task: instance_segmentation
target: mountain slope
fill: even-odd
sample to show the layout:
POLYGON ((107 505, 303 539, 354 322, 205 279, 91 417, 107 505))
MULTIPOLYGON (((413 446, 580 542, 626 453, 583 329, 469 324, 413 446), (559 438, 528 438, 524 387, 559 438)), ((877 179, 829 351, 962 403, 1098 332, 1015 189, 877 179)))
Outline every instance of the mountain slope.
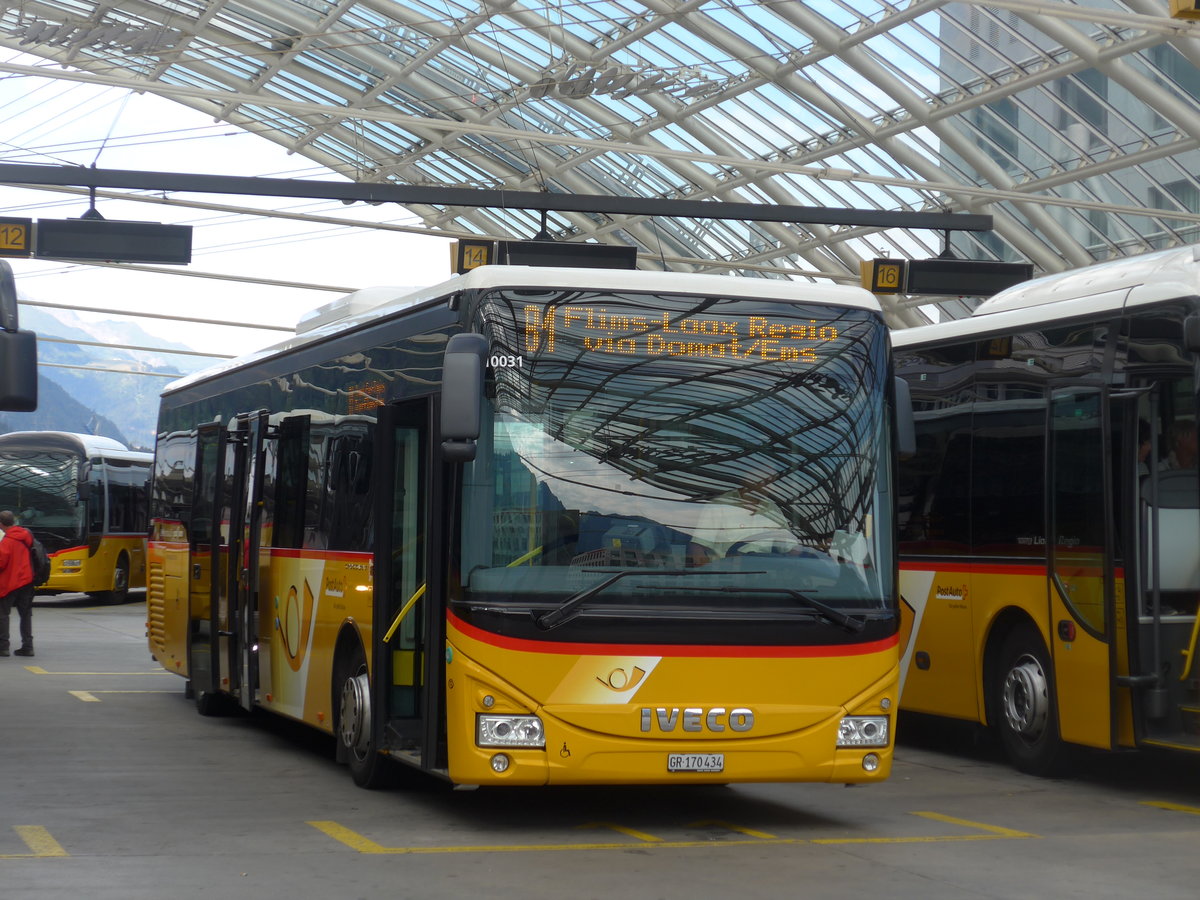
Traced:
POLYGON ((110 436, 136 448, 153 449, 159 392, 173 379, 138 373, 155 372, 189 373, 210 364, 213 360, 148 351, 129 351, 110 346, 75 345, 72 341, 116 345, 190 349, 149 334, 134 323, 116 320, 87 322, 73 312, 20 306, 20 328, 37 332, 39 364, 39 409, 32 413, 0 413, 0 430, 57 430, 89 432, 110 436), (117 372, 88 371, 95 368, 122 370, 117 372))

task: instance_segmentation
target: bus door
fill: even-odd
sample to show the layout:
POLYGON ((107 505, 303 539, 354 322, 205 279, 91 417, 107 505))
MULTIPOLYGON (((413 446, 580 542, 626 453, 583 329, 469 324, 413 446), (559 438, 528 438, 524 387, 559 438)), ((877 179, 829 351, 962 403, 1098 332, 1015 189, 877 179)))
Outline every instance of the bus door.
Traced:
POLYGON ((222 492, 224 485, 225 427, 214 422, 198 428, 193 502, 188 532, 190 560, 189 595, 189 675, 198 706, 205 711, 229 679, 229 672, 221 667, 218 635, 226 627, 227 615, 221 589, 221 574, 225 568, 223 556, 227 541, 220 514, 223 507, 222 492))
POLYGON ((440 570, 429 561, 435 542, 430 513, 436 506, 431 502, 430 465, 430 401, 422 399, 380 408, 376 436, 377 481, 374 571, 374 623, 373 706, 384 714, 373 718, 379 747, 391 750, 392 755, 425 769, 438 767, 438 711, 441 702, 440 649, 444 625, 434 602, 441 590, 430 582, 430 575, 440 570))
POLYGON ((1108 749, 1113 745, 1110 647, 1114 589, 1112 517, 1111 454, 1107 452, 1109 414, 1104 391, 1097 387, 1075 387, 1053 390, 1050 400, 1048 488, 1049 630, 1060 732, 1064 741, 1108 749))
POLYGON ((221 610, 225 626, 219 633, 218 667, 229 677, 229 690, 245 710, 253 707, 258 685, 258 616, 259 552, 262 522, 263 442, 267 427, 267 412, 260 411, 237 416, 227 436, 223 470, 225 486, 222 492, 222 522, 228 523, 225 577, 221 581, 221 610))
POLYGON ((1137 501, 1139 575, 1132 588, 1131 615, 1137 633, 1132 643, 1140 669, 1128 682, 1139 690, 1141 735, 1151 742, 1192 749, 1200 748, 1200 553, 1200 478, 1197 467, 1196 378, 1176 372, 1156 377, 1143 418, 1150 448, 1143 462, 1137 501))

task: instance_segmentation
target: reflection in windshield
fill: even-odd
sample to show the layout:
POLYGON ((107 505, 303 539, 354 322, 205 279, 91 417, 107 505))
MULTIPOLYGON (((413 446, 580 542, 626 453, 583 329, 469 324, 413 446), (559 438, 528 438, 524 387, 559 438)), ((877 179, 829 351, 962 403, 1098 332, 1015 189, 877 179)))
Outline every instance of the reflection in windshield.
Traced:
POLYGON ((13 510, 22 525, 42 530, 51 530, 65 537, 76 537, 82 533, 83 521, 83 508, 79 502, 76 483, 79 461, 73 454, 10 451, 0 455, 0 508, 13 510))
MULTIPOLYGON (((891 602, 884 589, 891 564, 890 540, 874 524, 883 505, 889 453, 880 398, 887 361, 883 325, 862 310, 800 309, 775 303, 771 316, 836 322, 837 347, 825 347, 815 360, 655 358, 586 352, 559 329, 553 354, 523 355, 519 371, 496 372, 495 405, 487 410, 477 458, 465 471, 461 577, 467 600, 554 603, 612 581, 589 602, 700 602, 731 608, 797 608, 793 593, 799 590, 826 604, 861 610, 883 610, 891 602), (701 577, 671 577, 684 569, 701 577), (612 578, 624 569, 637 574, 612 578)), ((743 303, 721 307, 723 322, 748 314, 743 303)), ((654 298, 656 306, 695 304, 695 298, 654 298)), ((520 350, 518 335, 508 345, 520 350)))

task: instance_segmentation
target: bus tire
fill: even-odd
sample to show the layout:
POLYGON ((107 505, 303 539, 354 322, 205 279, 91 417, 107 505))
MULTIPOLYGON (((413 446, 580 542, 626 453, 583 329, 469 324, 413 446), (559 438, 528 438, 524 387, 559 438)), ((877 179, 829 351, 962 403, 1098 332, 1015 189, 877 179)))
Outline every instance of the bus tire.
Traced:
POLYGON ((388 760, 376 750, 372 741, 372 722, 371 687, 364 653, 359 646, 339 658, 336 669, 334 702, 338 712, 335 733, 338 744, 338 759, 346 762, 355 784, 366 789, 380 788, 388 783, 388 760))
POLYGON ((226 715, 231 709, 230 699, 226 695, 203 688, 190 682, 193 700, 197 711, 201 716, 212 717, 226 715))
POLYGON ((1005 638, 1001 649, 998 673, 993 686, 993 708, 996 718, 995 726, 1007 756, 1015 768, 1029 775, 1050 776, 1060 773, 1065 761, 1066 749, 1060 735, 1051 666, 1043 641, 1032 627, 1025 625, 1013 629, 1005 638))
POLYGON ((123 604, 128 600, 129 590, 130 559, 125 553, 121 553, 114 569, 112 581, 112 590, 97 592, 91 595, 96 601, 116 605, 123 604))

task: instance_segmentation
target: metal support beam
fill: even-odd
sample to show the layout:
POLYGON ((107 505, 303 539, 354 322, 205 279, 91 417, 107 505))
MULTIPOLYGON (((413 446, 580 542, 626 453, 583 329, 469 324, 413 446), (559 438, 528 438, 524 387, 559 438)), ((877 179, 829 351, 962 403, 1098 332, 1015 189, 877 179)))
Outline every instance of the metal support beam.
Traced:
POLYGON ((994 225, 991 215, 896 211, 636 197, 624 197, 406 185, 389 183, 363 183, 102 169, 82 167, 0 164, 0 185, 68 185, 88 187, 246 195, 441 206, 533 210, 687 218, 964 231, 990 231, 994 225))

